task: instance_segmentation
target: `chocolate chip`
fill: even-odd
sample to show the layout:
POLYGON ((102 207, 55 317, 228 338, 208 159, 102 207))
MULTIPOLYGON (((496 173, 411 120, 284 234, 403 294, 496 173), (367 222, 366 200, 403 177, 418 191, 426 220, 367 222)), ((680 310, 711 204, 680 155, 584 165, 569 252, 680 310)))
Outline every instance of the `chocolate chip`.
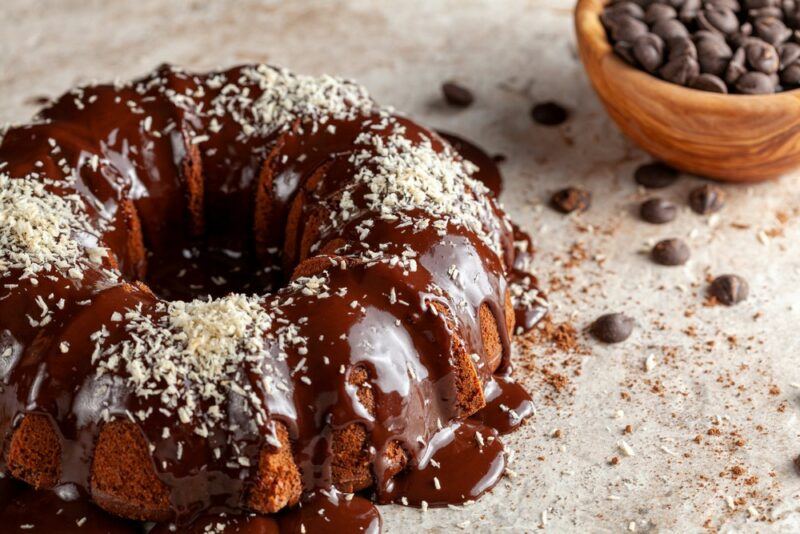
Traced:
POLYGON ((698 13, 697 18, 698 27, 711 31, 717 31, 723 34, 730 34, 736 31, 739 27, 739 20, 734 11, 730 9, 722 7, 717 7, 707 3, 705 7, 698 13))
POLYGON ((621 41, 614 43, 613 47, 616 54, 629 64, 637 67, 637 62, 633 54, 633 47, 630 43, 621 41))
POLYGON ((671 185, 678 179, 679 173, 677 170, 661 162, 651 162, 653 163, 644 164, 638 167, 634 173, 634 179, 638 184, 650 189, 658 189, 667 187, 671 185))
POLYGON ((659 74, 666 80, 679 85, 687 85, 699 75, 700 69, 698 61, 688 56, 682 56, 676 58, 670 59, 668 63, 659 70, 659 74))
POLYGON ((778 47, 778 51, 780 58, 780 68, 785 69, 797 62, 800 58, 800 45, 792 42, 790 43, 784 43, 778 47))
POLYGON ((679 21, 675 19, 661 19, 652 26, 652 32, 659 36, 667 43, 669 43, 673 40, 681 38, 689 37, 689 33, 685 26, 679 21))
POLYGON ((727 68, 724 77, 727 84, 732 85, 736 83, 740 77, 747 72, 745 48, 741 47, 735 51, 727 68))
POLYGON ((645 18, 645 12, 641 6, 631 1, 624 1, 622 2, 616 2, 605 9, 601 15, 601 20, 606 27, 614 26, 622 17, 632 17, 641 20, 645 18))
POLYGON ((470 90, 459 84, 451 81, 452 82, 447 82, 442 85, 442 90, 444 97, 448 104, 457 107, 468 107, 473 103, 474 99, 473 93, 470 90))
POLYGON ((771 74, 778 71, 780 64, 780 57, 775 47, 768 43, 759 39, 750 39, 745 46, 745 51, 748 64, 755 70, 765 74, 771 74))
POLYGON ((683 240, 675 238, 661 240, 651 249, 651 258, 655 263, 666 266, 677 266, 685 264, 688 260, 691 254, 688 246, 683 240))
POLYGON ((569 113, 563 106, 555 102, 546 102, 534 105, 531 111, 531 116, 536 123, 547 126, 554 126, 559 125, 567 120, 569 113))
POLYGON ((700 74, 690 85, 692 88, 709 92, 723 93, 723 94, 728 92, 726 83, 719 77, 712 74, 700 74))
POLYGON ((551 198, 551 206, 555 209, 563 213, 571 213, 575 211, 583 212, 589 208, 591 203, 591 194, 587 191, 574 187, 568 187, 554 193, 551 198))
POLYGON ((601 316, 594 321, 591 327, 591 332, 596 338, 602 342, 611 344, 621 342, 625 340, 631 335, 634 325, 634 320, 622 313, 610 313, 601 316))
POLYGON ((673 19, 677 18, 677 12, 675 8, 667 4, 657 3, 653 3, 648 6, 644 16, 644 21, 649 24, 652 25, 661 20, 673 19))
POLYGON ((632 65, 672 83, 716 93, 767 94, 800 86, 800 0, 640 0, 615 2, 611 0, 611 4, 604 9, 601 18, 616 54, 632 65))
POLYGON ((706 184, 692 189, 689 194, 689 204, 692 210, 699 214, 707 214, 719 211, 724 205, 724 192, 718 187, 714 185, 710 185, 706 184))
POLYGON ((735 87, 738 92, 744 94, 769 94, 774 92, 778 82, 772 77, 761 72, 747 72, 738 78, 735 87))
POLYGON ((648 26, 640 20, 628 15, 622 15, 611 24, 611 32, 612 36, 615 41, 625 41, 632 42, 638 37, 647 33, 648 31, 648 26))
POLYGON ((790 87, 800 85, 800 63, 796 63, 787 67, 781 72, 780 77, 781 83, 786 86, 790 87))
POLYGON ((670 222, 675 219, 677 212, 677 208, 675 204, 666 200, 659 198, 652 198, 642 203, 640 207, 640 216, 645 221, 654 224, 662 224, 670 222))
POLYGON ((697 49, 694 42, 689 37, 675 39, 669 43, 669 59, 672 60, 683 56, 687 56, 693 59, 697 59, 697 49))
POLYGON ((711 294, 720 303, 730 306, 738 303, 746 299, 749 293, 749 286, 746 280, 740 276, 733 274, 725 274, 714 279, 711 284, 709 290, 711 294))
POLYGON ((777 7, 777 14, 773 13, 769 16, 764 16, 766 13, 759 13, 760 18, 757 18, 754 23, 755 32, 760 38, 769 43, 776 46, 787 41, 792 35, 792 31, 776 16, 782 16, 781 10, 777 7))
POLYGON ((633 54, 638 63, 647 71, 653 73, 663 64, 664 58, 664 42, 660 37, 652 33, 648 33, 637 38, 633 44, 633 54))
POLYGON ((721 76, 725 71, 732 56, 733 52, 723 38, 711 38, 707 37, 697 40, 698 61, 700 66, 701 72, 721 76))

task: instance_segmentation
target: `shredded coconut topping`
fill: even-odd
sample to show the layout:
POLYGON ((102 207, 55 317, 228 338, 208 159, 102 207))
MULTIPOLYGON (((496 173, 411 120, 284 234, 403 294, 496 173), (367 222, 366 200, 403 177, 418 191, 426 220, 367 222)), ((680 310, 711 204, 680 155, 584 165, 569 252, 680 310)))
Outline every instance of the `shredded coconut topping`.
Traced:
POLYGON ((269 351, 265 334, 273 324, 262 298, 234 294, 220 299, 162 303, 156 305, 155 313, 146 313, 139 307, 125 312, 126 330, 131 334, 129 338, 95 355, 99 375, 109 372, 124 372, 137 395, 143 397, 158 395, 163 405, 175 411, 183 423, 197 419, 211 427, 226 416, 217 409, 199 410, 201 400, 210 403, 212 407, 222 405, 231 392, 242 395, 253 411, 254 417, 263 416, 260 399, 249 385, 242 383, 243 364, 268 364, 267 358, 269 351))
POLYGON ((81 267, 98 258, 97 247, 88 247, 81 244, 80 237, 90 243, 96 239, 95 232, 84 210, 81 197, 77 194, 65 194, 59 195, 49 191, 41 179, 30 177, 12 179, 6 174, 0 174, 0 274, 7 275, 11 269, 22 269, 22 278, 32 277, 43 271, 57 270, 79 280, 83 276, 81 267))
POLYGON ((210 87, 222 85, 219 95, 211 102, 209 116, 229 116, 242 128, 243 136, 267 135, 275 131, 288 129, 296 119, 315 121, 313 128, 319 127, 316 121, 324 123, 331 119, 352 120, 377 108, 365 88, 355 83, 338 78, 325 75, 318 77, 295 75, 287 70, 261 65, 242 69, 240 78, 234 83, 219 79, 208 82, 210 87), (254 99, 249 91, 252 85, 261 89, 261 95, 254 99))

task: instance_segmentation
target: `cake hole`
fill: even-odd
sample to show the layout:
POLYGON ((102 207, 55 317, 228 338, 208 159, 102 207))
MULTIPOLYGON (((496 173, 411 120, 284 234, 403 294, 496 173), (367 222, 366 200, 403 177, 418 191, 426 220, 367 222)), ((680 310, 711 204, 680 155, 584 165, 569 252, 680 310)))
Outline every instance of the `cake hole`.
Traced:
POLYGON ((156 295, 165 300, 189 300, 197 298, 219 298, 234 292, 250 295, 272 293, 283 285, 284 279, 279 253, 266 262, 257 258, 253 247, 246 243, 232 242, 231 236, 221 235, 182 240, 166 250, 157 252, 148 251, 146 273, 144 281, 156 295))

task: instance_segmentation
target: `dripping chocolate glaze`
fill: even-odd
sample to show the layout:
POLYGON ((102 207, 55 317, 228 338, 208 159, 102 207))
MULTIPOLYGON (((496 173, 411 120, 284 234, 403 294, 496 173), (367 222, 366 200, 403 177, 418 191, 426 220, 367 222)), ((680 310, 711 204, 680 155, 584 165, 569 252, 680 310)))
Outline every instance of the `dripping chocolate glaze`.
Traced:
MULTIPOLYGON (((375 130, 382 119, 378 114, 330 122, 330 127, 311 131, 296 122, 290 129, 241 139, 239 126, 229 120, 210 136, 209 118, 172 103, 158 87, 191 97, 196 106, 207 106, 222 89, 205 83, 214 75, 192 75, 163 67, 135 88, 93 85, 78 96, 69 93, 43 112, 38 123, 9 130, 0 145, 0 159, 11 176, 39 173, 81 193, 92 220, 107 222, 103 235, 83 237, 108 245, 115 261, 86 271, 79 282, 58 275, 0 290, 0 349, 11 348, 11 355, 1 360, 3 387, 0 402, 0 426, 8 438, 25 413, 46 414, 59 434, 62 467, 58 483, 90 494, 92 450, 102 426, 98 411, 106 408, 113 419, 157 407, 156 399, 140 399, 129 391, 122 376, 96 376, 90 358, 95 346, 89 335, 105 327, 112 343, 131 335, 111 316, 139 306, 153 316, 158 298, 177 299, 223 295, 231 291, 271 295, 264 304, 301 328, 308 341, 306 356, 290 351, 282 369, 293 386, 288 392, 263 395, 271 418, 287 426, 308 499, 301 510, 286 512, 279 525, 290 532, 298 522, 318 520, 309 510, 325 510, 324 516, 364 517, 364 530, 380 529, 367 503, 331 496, 335 456, 330 452, 333 433, 360 424, 369 438, 368 456, 378 501, 441 505, 476 498, 496 483, 504 468, 500 435, 516 427, 532 410, 524 389, 505 378, 510 372, 510 342, 505 328, 499 328, 503 355, 498 369, 488 365, 477 310, 486 303, 499 324, 505 324, 505 296, 511 282, 533 288, 536 280, 526 273, 531 251, 529 239, 501 216, 484 222, 502 243, 502 258, 468 230, 450 225, 443 237, 431 227, 416 231, 376 218, 367 238, 371 244, 386 244, 383 253, 401 255, 407 246, 417 252, 417 270, 363 260, 358 226, 367 214, 335 227, 324 223, 356 170, 347 159, 359 134, 375 130), (290 291, 285 285, 300 261, 323 251, 347 266, 325 268, 327 286, 345 290, 344 295, 321 300, 290 291), (477 369, 487 406, 463 421, 464 400, 456 397, 457 367, 448 355, 457 339, 464 354, 479 354, 477 369), (35 294, 66 302, 46 326, 32 328, 27 317, 36 314, 35 294), (143 259, 132 254, 131 210, 140 222, 147 254, 143 259), (202 191, 188 195, 201 201, 187 204, 187 189, 195 188, 186 161, 200 161, 202 191), (367 373, 366 385, 356 386, 351 379, 356 370, 367 373), (460 458, 470 458, 470 469, 446 469, 460 458), (447 272, 453 265, 468 283, 458 285, 447 272), (371 389, 372 411, 362 402, 359 390, 371 389), (118 282, 106 269, 117 267, 130 283, 118 282), (403 450, 402 466, 388 458, 389 450, 403 450), (68 169, 78 169, 78 179, 67 185, 68 169), (71 348, 65 355, 58 348, 63 342, 71 348), (155 294, 133 283, 142 280, 155 294)), ((252 432, 227 433, 219 430, 202 439, 171 416, 156 413, 138 426, 152 450, 157 476, 169 486, 173 518, 184 523, 200 514, 238 511, 272 422, 252 432), (230 465, 232 456, 249 458, 249 465, 230 465), (173 430, 168 438, 161 436, 164 426, 173 430)), ((475 177, 497 190, 500 176, 494 162, 473 145, 450 137, 453 147, 478 167, 475 177)), ((394 117, 412 141, 429 138, 437 152, 448 148, 437 136, 406 119, 394 117)), ((544 314, 543 306, 529 302, 515 308, 518 327, 531 328, 544 314)), ((231 402, 225 408, 244 430, 254 424, 231 402)), ((244 368, 240 380, 258 383, 258 369, 244 368)), ((356 185, 352 193, 357 206, 367 189, 356 185)), ((239 81, 240 67, 222 74, 239 81)), ((261 88, 250 86, 254 98, 261 88)))

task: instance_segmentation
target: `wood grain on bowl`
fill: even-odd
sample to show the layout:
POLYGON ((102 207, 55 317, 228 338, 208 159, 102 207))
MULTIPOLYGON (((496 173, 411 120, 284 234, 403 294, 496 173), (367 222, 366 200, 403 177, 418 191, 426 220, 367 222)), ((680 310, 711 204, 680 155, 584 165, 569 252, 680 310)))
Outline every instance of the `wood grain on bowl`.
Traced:
POLYGON ((663 81, 622 61, 613 51, 599 17, 605 4, 602 0, 579 0, 575 12, 575 24, 581 58, 593 86, 609 114, 623 132, 644 150, 683 171, 727 181, 759 181, 775 177, 800 167, 800 89, 768 95, 724 95, 691 89, 663 81))

